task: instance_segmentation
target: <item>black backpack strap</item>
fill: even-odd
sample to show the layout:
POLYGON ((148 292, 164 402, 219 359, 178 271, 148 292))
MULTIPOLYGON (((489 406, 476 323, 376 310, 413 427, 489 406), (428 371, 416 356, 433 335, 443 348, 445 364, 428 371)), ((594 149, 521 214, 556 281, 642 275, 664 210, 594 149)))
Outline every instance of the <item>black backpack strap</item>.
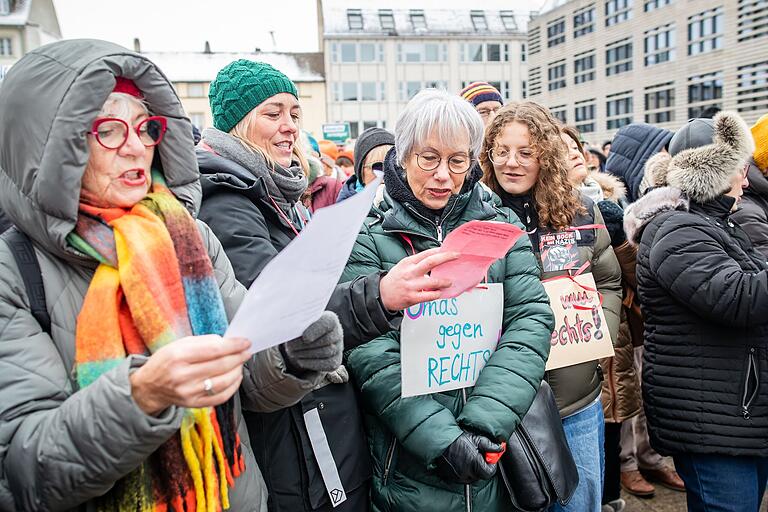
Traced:
POLYGON ((51 320, 47 310, 44 287, 40 268, 32 242, 28 236, 14 226, 10 228, 0 235, 10 248, 20 272, 30 303, 31 313, 45 332, 51 335, 51 320))

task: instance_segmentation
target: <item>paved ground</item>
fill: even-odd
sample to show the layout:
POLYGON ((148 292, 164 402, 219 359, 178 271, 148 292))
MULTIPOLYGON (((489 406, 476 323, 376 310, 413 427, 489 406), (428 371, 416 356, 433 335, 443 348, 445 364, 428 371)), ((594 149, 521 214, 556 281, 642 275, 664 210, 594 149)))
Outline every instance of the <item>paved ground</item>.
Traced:
MULTIPOLYGON (((686 512, 686 504, 685 493, 672 491, 657 485, 656 486, 656 492, 654 497, 649 499, 644 499, 635 497, 623 492, 621 497, 626 500, 627 504, 625 512, 686 512)), ((762 501, 761 512, 768 512, 768 497, 762 501)))

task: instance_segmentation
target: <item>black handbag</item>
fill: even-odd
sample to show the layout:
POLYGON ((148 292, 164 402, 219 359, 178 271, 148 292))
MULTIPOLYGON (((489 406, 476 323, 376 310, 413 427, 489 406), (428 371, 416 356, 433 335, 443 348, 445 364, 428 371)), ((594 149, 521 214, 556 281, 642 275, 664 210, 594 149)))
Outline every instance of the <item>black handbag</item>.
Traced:
POLYGON ((538 512, 543 511, 556 502, 564 506, 568 503, 579 482, 578 471, 566 439, 560 415, 551 389, 547 382, 543 381, 529 410, 516 430, 510 437, 498 468, 513 505, 518 510, 525 512, 538 512))

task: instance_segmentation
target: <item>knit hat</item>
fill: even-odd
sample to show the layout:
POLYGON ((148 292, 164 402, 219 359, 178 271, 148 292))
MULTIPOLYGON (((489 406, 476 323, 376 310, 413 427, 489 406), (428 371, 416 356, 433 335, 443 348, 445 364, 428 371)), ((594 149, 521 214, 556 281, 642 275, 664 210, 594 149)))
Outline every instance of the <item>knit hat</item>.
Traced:
POLYGON ((503 100, 498 90, 487 82, 474 82, 465 87, 460 93, 461 97, 474 105, 475 107, 481 103, 488 101, 496 101, 503 105, 503 100))
POLYGON ((115 93, 121 93, 136 97, 136 98, 143 99, 143 96, 140 90, 132 80, 122 77, 115 77, 116 82, 113 91, 115 93))
POLYGON ((338 156, 339 152, 338 146, 334 142, 324 139, 319 141, 318 140, 318 144, 321 155, 325 155, 331 158, 335 162, 338 156))
POLYGON ((755 162, 761 171, 768 170, 768 114, 764 114, 751 128, 751 132, 755 143, 755 150, 753 156, 755 162))
POLYGON ((670 140, 668 152, 673 157, 682 151, 707 145, 712 144, 714 135, 714 123, 712 118, 695 118, 689 120, 688 123, 678 130, 670 140))
POLYGON ((385 129, 376 127, 372 127, 362 132, 357 139, 354 150, 354 165, 355 175, 357 176, 358 182, 362 183, 363 173, 363 163, 368 153, 377 147, 384 145, 394 145, 394 135, 385 129))
POLYGON ((298 94, 295 84, 284 74, 268 64, 243 59, 231 63, 220 70, 209 89, 209 99, 214 123, 214 127, 224 132, 228 132, 252 110, 267 99, 279 93, 290 93, 298 99, 298 94))

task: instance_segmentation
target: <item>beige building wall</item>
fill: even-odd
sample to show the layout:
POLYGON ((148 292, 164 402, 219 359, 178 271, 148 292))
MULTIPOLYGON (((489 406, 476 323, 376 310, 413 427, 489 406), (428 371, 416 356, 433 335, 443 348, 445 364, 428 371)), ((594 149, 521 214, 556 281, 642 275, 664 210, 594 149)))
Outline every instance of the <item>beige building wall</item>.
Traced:
MULTIPOLYGON (((184 109, 193 124, 201 129, 213 126, 213 123, 208 96, 209 88, 209 82, 175 82, 174 86, 181 101, 184 109)), ((321 134, 321 126, 326 117, 325 110, 325 84, 321 82, 296 82, 303 116, 302 127, 315 135, 321 134)))
POLYGON ((612 96, 624 92, 632 99, 632 112, 626 117, 635 122, 647 122, 674 130, 686 122, 689 117, 709 105, 739 112, 750 123, 768 110, 768 26, 760 18, 765 18, 765 2, 761 0, 680 0, 628 0, 631 10, 631 19, 606 27, 606 5, 612 9, 617 5, 609 0, 573 0, 533 19, 529 24, 529 97, 564 115, 567 124, 589 126, 590 122, 576 119, 576 107, 595 104, 594 130, 582 133, 584 139, 597 144, 612 137, 618 128, 608 127, 607 102, 625 96, 612 96), (688 56, 689 25, 700 13, 718 12, 722 15, 712 37, 719 38, 718 49, 688 56), (666 26, 674 31, 674 42, 669 49, 674 53, 669 61, 646 66, 645 40, 655 29, 666 26), (626 39, 632 42, 632 70, 607 76, 606 50, 614 43, 626 39), (595 56, 595 80, 575 84, 575 60, 592 50, 595 56), (594 31, 574 39, 576 16, 594 6, 594 31), (667 105, 665 92, 661 108, 651 109, 655 103, 646 104, 646 95, 671 89, 674 99, 672 105, 667 105), (565 87, 550 91, 550 83, 564 79, 556 75, 550 80, 549 67, 560 62, 565 62, 565 87), (563 18, 565 22, 564 43, 549 46, 548 28, 554 30, 556 21, 563 18), (717 96, 710 100, 696 101, 706 87, 717 96), (645 4, 659 6, 645 13, 645 4), (696 85, 703 81, 708 85, 703 88, 696 85))

